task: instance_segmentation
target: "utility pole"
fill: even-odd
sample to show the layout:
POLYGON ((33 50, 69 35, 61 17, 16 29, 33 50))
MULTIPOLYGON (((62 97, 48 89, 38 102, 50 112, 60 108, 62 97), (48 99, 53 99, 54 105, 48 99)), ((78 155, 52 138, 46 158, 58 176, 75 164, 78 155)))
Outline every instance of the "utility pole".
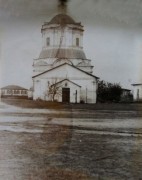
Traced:
POLYGON ((86 89, 86 104, 87 102, 87 87, 86 89))
POLYGON ((76 89, 75 96, 75 103, 77 103, 77 91, 76 89))

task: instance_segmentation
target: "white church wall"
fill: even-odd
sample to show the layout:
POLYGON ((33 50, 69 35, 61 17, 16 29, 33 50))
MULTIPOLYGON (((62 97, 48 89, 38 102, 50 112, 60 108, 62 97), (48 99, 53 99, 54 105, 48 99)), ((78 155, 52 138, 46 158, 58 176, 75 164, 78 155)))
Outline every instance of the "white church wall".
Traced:
POLYGON ((40 80, 36 79, 36 81, 35 79, 33 83, 34 87, 33 98, 35 100, 40 99, 41 95, 41 84, 40 80))
POLYGON ((68 28, 66 32, 66 46, 69 47, 73 46, 72 32, 72 31, 73 30, 68 28))
POLYGON ((72 103, 76 103, 76 91, 77 93, 77 103, 80 103, 80 87, 76 86, 72 84, 69 85, 70 91, 70 102, 72 103))
POLYGON ((94 81, 96 84, 96 78, 95 78, 80 71, 71 67, 72 66, 67 65, 63 65, 63 66, 58 67, 60 68, 55 68, 54 70, 50 71, 46 74, 47 73, 40 75, 41 78, 45 78, 45 80, 48 76, 48 79, 53 79, 58 77, 58 80, 62 80, 66 77, 68 77, 72 80, 77 84, 81 85, 83 88, 83 86, 87 86, 88 89, 90 89, 90 91, 93 91, 93 85, 94 81))
POLYGON ((81 90, 81 96, 82 100, 86 103, 96 103, 96 96, 97 86, 97 82, 95 78, 92 79, 93 78, 88 79, 85 80, 85 79, 78 80, 74 80, 75 83, 79 82, 82 87, 81 90))
MULTIPOLYGON (((34 81, 34 89, 35 87, 34 94, 34 100, 40 99, 43 100, 48 100, 48 101, 52 100, 51 97, 48 92, 48 87, 49 89, 48 82, 51 85, 55 84, 53 83, 60 81, 56 79, 41 79, 40 81, 38 80, 34 81)), ((76 101, 76 90, 77 92, 77 103, 80 103, 80 87, 72 83, 67 81, 68 86, 65 86, 65 80, 64 82, 60 84, 59 82, 58 86, 60 87, 59 92, 61 93, 57 93, 55 97, 55 100, 59 102, 62 102, 62 88, 70 88, 70 101, 71 103, 75 103, 76 101)))
MULTIPOLYGON (((90 83, 88 81, 92 79, 92 82, 95 78, 96 80, 96 78, 90 75, 79 70, 74 67, 70 66, 72 65, 65 64, 63 65, 62 65, 59 67, 55 68, 50 71, 50 70, 47 72, 40 75, 40 79, 41 78, 44 79, 50 78, 52 79, 56 78, 61 79, 69 78, 68 77, 74 80, 78 80, 82 81, 86 83, 90 83)), ((34 78, 37 79, 39 78, 39 77, 38 75, 37 77, 34 78)))
POLYGON ((60 42, 61 35, 62 37, 63 35, 62 47, 77 47, 76 44, 76 38, 79 38, 79 44, 78 48, 82 48, 83 46, 83 35, 82 31, 78 30, 71 31, 73 30, 70 28, 75 28, 77 27, 72 25, 72 27, 67 27, 69 26, 63 27, 65 26, 61 27, 58 27, 58 29, 55 25, 55 27, 50 29, 50 27, 43 31, 42 33, 43 45, 41 45, 45 48, 47 48, 55 46, 59 46, 60 42), (50 40, 50 46, 47 46, 47 44, 46 40, 49 36, 50 40))
MULTIPOLYGON (((75 93, 77 89, 77 101, 78 103, 82 100, 87 103, 95 103, 96 101, 97 78, 86 73, 85 72, 93 73, 92 72, 91 60, 87 60, 83 51, 83 26, 70 19, 67 15, 58 15, 49 22, 50 23, 45 23, 42 27, 42 38, 43 42, 42 49, 39 59, 34 60, 34 74, 39 76, 33 77, 34 83, 34 99, 50 100, 47 94, 48 90, 48 82, 52 82, 54 80, 61 81, 67 79, 75 83, 68 83, 70 90, 70 102, 75 102, 75 93), (55 52, 56 48, 61 48, 63 52, 63 56, 65 53, 65 58, 61 59, 58 63, 54 63, 57 59, 55 52), (58 22, 63 22, 57 20, 62 20, 65 19, 68 23, 62 24, 58 24, 58 22), (37 64, 36 63, 44 61, 45 63, 42 67, 41 63, 37 64), (47 42, 47 38, 50 38, 49 45, 47 42), (81 62, 80 67, 83 71, 79 70, 79 64, 81 62), (70 65, 66 64, 62 65, 61 64, 66 63, 72 64, 70 65), (46 56, 49 57, 51 58, 46 58, 46 56)), ((59 96, 61 97, 57 97, 57 100, 61 102, 63 97, 59 96)))
POLYGON ((47 96, 48 84, 46 80, 45 79, 42 79, 38 80, 34 80, 34 86, 33 99, 36 100, 40 99, 43 100, 48 100, 47 96))
MULTIPOLYGON (((78 95, 78 101, 79 103, 81 99, 82 100, 87 103, 96 103, 96 96, 97 82, 96 78, 90 76, 90 78, 86 77, 82 78, 81 74, 83 73, 81 71, 80 76, 76 76, 76 73, 73 77, 69 76, 68 76, 70 81, 72 81, 77 84, 81 86, 81 93, 80 95, 80 91, 74 87, 75 86, 70 85, 70 92, 71 102, 74 102, 75 96, 75 91, 76 89, 79 94, 78 95)), ((39 80, 35 80, 35 83, 37 83, 35 87, 36 87, 35 94, 36 100, 37 98, 41 99, 46 100, 49 98, 45 98, 45 91, 47 91, 47 81, 51 82, 52 83, 56 78, 57 82, 58 82, 66 78, 67 77, 66 74, 62 73, 61 75, 61 70, 60 72, 58 68, 56 72, 56 73, 52 74, 54 73, 52 72, 45 75, 41 75, 42 77, 42 81, 40 81, 40 85, 38 81, 39 80), (39 85, 41 86, 39 89, 39 85), (44 93, 44 97, 43 95, 44 93)), ((62 100, 63 99, 59 99, 60 103, 62 100)), ((74 74, 74 72, 71 73, 74 74)))

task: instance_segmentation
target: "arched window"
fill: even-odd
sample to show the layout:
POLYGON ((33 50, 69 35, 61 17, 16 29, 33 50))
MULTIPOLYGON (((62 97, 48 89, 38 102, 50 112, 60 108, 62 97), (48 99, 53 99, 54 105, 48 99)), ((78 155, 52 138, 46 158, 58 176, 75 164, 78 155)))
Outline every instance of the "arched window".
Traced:
POLYGON ((50 39, 51 38, 47 37, 46 42, 47 46, 50 46, 50 39))
POLYGON ((79 38, 76 38, 76 46, 79 46, 79 38))

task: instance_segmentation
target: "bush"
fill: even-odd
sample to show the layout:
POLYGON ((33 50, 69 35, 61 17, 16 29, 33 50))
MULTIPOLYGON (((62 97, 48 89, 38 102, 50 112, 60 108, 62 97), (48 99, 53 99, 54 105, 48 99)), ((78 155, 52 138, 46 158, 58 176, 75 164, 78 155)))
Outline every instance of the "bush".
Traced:
POLYGON ((98 84, 97 99, 98 102, 119 102, 121 100, 122 90, 121 86, 118 84, 114 84, 103 81, 99 81, 98 84))
POLYGON ((83 104, 85 103, 84 100, 80 100, 80 103, 83 104))

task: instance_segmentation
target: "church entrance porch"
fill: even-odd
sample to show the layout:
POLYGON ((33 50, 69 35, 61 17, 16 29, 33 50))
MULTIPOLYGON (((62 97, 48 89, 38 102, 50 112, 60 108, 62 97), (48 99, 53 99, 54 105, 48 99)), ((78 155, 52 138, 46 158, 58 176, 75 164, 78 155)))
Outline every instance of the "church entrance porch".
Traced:
POLYGON ((70 103, 70 88, 62 88, 62 102, 66 103, 70 103))

